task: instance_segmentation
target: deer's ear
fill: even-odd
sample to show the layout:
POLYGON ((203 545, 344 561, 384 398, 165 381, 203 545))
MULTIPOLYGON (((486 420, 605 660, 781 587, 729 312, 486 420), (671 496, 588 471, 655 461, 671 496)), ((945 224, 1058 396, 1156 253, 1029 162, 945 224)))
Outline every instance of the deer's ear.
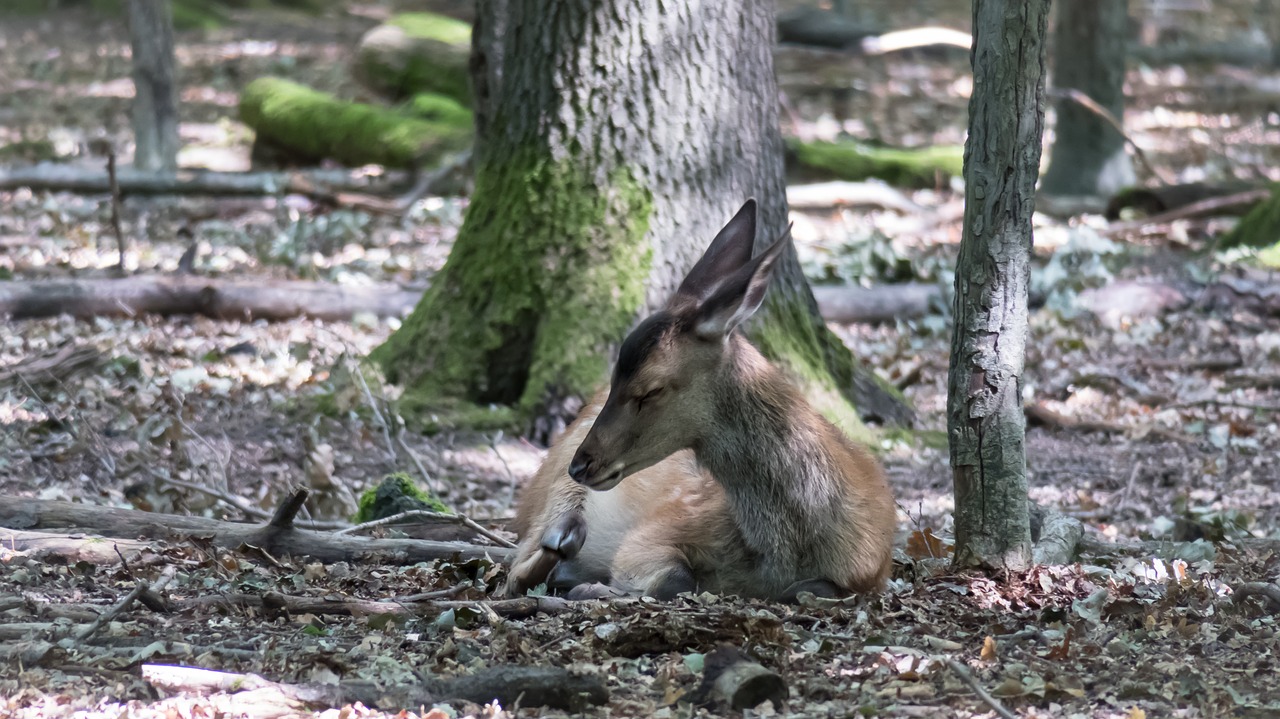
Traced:
POLYGON ((713 240, 703 255, 688 273, 677 291, 673 301, 704 300, 709 296, 726 280, 750 261, 757 225, 757 201, 753 198, 747 200, 737 213, 722 229, 713 240))
POLYGON ((761 254, 721 283, 711 295, 696 305, 694 331, 698 337, 707 340, 725 339, 744 321, 758 309, 762 303, 778 262, 790 241, 790 227, 787 232, 761 254))

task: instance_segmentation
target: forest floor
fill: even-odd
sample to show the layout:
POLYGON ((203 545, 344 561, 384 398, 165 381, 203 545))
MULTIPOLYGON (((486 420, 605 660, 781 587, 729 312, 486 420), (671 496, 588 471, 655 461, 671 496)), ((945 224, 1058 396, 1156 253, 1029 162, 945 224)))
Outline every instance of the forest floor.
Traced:
MULTIPOLYGON (((877 596, 791 606, 707 596, 657 602, 582 603, 552 614, 524 616, 442 605, 407 618, 349 609, 341 600, 388 601, 451 588, 450 600, 482 600, 503 569, 484 563, 324 565, 190 544, 157 547, 146 563, 48 563, 0 548, 0 637, 12 648, 0 674, 0 717, 288 715, 241 692, 169 695, 140 678, 141 664, 171 664, 257 674, 279 682, 331 684, 342 678, 403 685, 419 674, 454 676, 505 665, 568 666, 604 676, 612 698, 590 716, 692 716, 705 654, 723 642, 739 646, 785 679, 791 699, 747 711, 752 716, 992 716, 995 703, 1026 717, 1269 716, 1280 714, 1280 606, 1232 598, 1241 583, 1280 580, 1280 551, 1246 539, 1280 539, 1280 318, 1255 303, 1229 304, 1192 294, 1178 307, 1107 315, 1120 298, 1098 292, 1134 279, 1193 287, 1218 277, 1265 289, 1270 275, 1211 247, 1224 222, 1182 221, 1107 240, 1102 217, 1038 217, 1035 290, 1048 301, 1033 314, 1025 380, 1027 399, 1088 426, 1032 423, 1027 436, 1028 473, 1034 501, 1080 519, 1092 541, 1130 543, 1130 551, 1085 555, 1081 564, 995 578, 952 572, 927 554, 945 554, 953 504, 944 430, 949 329, 943 314, 878 326, 834 326, 859 359, 902 388, 919 416, 913 432, 886 431, 880 449, 898 500, 904 546, 889 590, 877 596), (68 634, 167 566, 178 570, 165 590, 169 612, 136 604, 83 642, 68 634), (283 613, 244 598, 270 595, 332 602, 283 613), (16 642, 49 644, 24 659, 16 642)), ((295 485, 311 488, 313 519, 345 519, 358 494, 395 470, 420 476, 450 506, 501 533, 520 485, 536 468, 545 450, 519 437, 446 430, 389 443, 383 422, 395 416, 395 387, 360 387, 351 369, 398 326, 395 320, 244 322, 147 316, 124 319, 6 321, 0 334, 0 371, 72 347, 93 349, 83 366, 48 383, 0 383, 0 494, 245 520, 228 496, 268 514, 295 485)), ((305 278, 344 284, 395 282, 420 289, 444 263, 466 200, 430 197, 396 220, 291 197, 259 199, 129 198, 125 205, 132 274, 172 274, 194 238, 196 274, 240 279, 305 278)), ((127 145, 130 86, 123 28, 97 18, 44 16, 0 24, 0 145, 46 139, 71 163, 101 167, 93 142, 127 145)), ((249 132, 235 120, 236 91, 259 74, 282 74, 348 97, 356 92, 343 61, 372 19, 258 14, 222 30, 182 34, 184 163, 234 170, 248 167, 249 132)), ((1280 166, 1280 119, 1268 120, 1251 89, 1280 76, 1209 68, 1134 71, 1128 127, 1161 172, 1184 179, 1266 176, 1280 166)), ((843 125, 825 113, 824 94, 787 86, 797 112, 815 133, 840 128, 896 144, 959 143, 965 128, 967 58, 877 60, 843 125)), ((887 210, 796 214, 801 255, 814 276, 847 281, 918 280, 947 284, 961 228, 958 219, 926 227, 887 210)), ((0 194, 0 280, 106 276, 116 259, 106 197, 21 190, 0 194)), ((454 703, 416 716, 532 716, 541 710, 454 703)), ((945 187, 910 195, 930 212, 954 206, 959 194, 945 187)), ((383 716, 350 706, 332 716, 383 716)), ((797 72, 780 57, 784 81, 797 72)))

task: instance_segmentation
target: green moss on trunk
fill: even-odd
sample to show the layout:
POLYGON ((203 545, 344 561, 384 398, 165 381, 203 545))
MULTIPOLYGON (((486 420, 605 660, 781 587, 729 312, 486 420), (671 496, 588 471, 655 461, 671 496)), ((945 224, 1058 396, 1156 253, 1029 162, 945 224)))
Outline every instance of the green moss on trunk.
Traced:
POLYGON ((963 148, 958 146, 941 146, 912 149, 881 147, 849 140, 837 142, 804 142, 793 140, 788 142, 788 149, 802 174, 814 177, 855 181, 877 178, 896 186, 933 188, 940 178, 960 175, 963 164, 963 148))
POLYGON ((405 115, 390 109, 340 100, 329 95, 280 78, 260 78, 247 85, 241 97, 240 114, 243 121, 254 129, 260 139, 306 159, 331 158, 348 165, 380 164, 392 167, 407 167, 416 163, 431 164, 447 153, 460 150, 470 145, 473 134, 470 113, 456 104, 447 114, 440 109, 449 100, 442 98, 436 101, 436 119, 430 120, 405 115))
POLYGON ((405 385, 419 404, 458 398, 472 402, 514 404, 529 412, 555 397, 585 396, 607 376, 608 347, 625 333, 642 306, 652 256, 645 239, 652 205, 649 193, 626 170, 617 170, 599 179, 572 163, 554 161, 538 150, 491 158, 477 172, 476 189, 462 229, 445 267, 406 324, 372 354, 391 380, 405 385))

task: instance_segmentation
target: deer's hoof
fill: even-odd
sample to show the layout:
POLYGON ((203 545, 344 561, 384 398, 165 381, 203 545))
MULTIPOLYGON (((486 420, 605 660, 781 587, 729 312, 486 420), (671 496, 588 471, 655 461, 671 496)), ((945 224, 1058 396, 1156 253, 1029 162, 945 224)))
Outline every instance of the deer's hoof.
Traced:
POLYGON ((587 535, 587 526, 581 512, 570 512, 561 516, 543 532, 539 545, 544 549, 553 552, 563 559, 570 559, 576 556, 585 542, 587 535))

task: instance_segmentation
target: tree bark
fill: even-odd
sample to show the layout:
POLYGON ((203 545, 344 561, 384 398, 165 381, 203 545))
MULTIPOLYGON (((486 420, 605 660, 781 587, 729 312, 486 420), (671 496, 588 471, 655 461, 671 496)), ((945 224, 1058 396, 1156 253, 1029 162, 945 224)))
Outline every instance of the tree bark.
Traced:
POLYGON ((134 166, 143 170, 176 170, 179 145, 178 122, 178 85, 176 79, 172 13, 168 0, 128 0, 128 11, 135 92, 133 107, 133 124, 136 144, 134 166))
POLYGON ((1021 397, 1027 326, 1027 304, 1035 187, 1043 133, 1044 47, 1049 0, 974 0, 974 91, 970 103, 970 123, 965 155, 966 212, 955 280, 954 325, 949 372, 948 427, 956 500, 956 563, 1020 571, 1030 564, 1031 554, 1025 455, 1025 426, 1021 397))
MULTIPOLYGON (((760 200, 761 248, 786 230, 786 203, 772 55, 773 7, 767 0, 749 0, 699 5, 688 0, 659 4, 641 0, 575 1, 559 4, 553 13, 539 0, 490 0, 480 5, 472 63, 480 139, 475 153, 476 191, 451 256, 417 310, 374 356, 392 377, 423 397, 518 405, 530 414, 566 416, 605 377, 612 352, 638 316, 661 306, 722 224, 748 196, 760 200), (493 32, 500 20, 511 32, 493 32), (505 4, 505 18, 494 15, 505 4)), ((847 398, 880 404, 887 415, 901 408, 823 324, 793 252, 789 254, 769 297, 768 310, 750 330, 758 344, 805 383, 828 415, 851 431, 861 428, 847 398)))
MULTIPOLYGON (((1070 0, 1058 3, 1053 56, 1054 87, 1080 90, 1122 122, 1124 115, 1124 84, 1128 11, 1128 0, 1070 0)), ((1131 160, 1126 151, 1124 137, 1104 119, 1074 101, 1064 98, 1056 103, 1057 121, 1048 170, 1041 189, 1048 194, 1109 196, 1136 183, 1136 177, 1131 160)))

